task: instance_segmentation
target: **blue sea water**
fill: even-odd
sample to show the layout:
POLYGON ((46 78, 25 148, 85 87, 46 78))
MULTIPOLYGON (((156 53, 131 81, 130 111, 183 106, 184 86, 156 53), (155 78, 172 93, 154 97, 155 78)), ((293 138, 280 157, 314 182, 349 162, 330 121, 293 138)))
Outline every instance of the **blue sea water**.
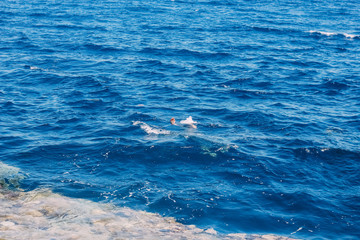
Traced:
POLYGON ((20 187, 26 191, 45 188, 72 198, 79 198, 156 213, 166 217, 173 217, 181 223, 206 229, 212 228, 221 233, 275 234, 303 239, 360 239, 360 233, 360 26, 360 2, 353 0, 342 1, 298 0, 294 1, 238 0, 78 1, 6 0, 0 3, 0 161, 20 169, 26 176, 20 187), (170 118, 174 117, 178 123, 190 116, 197 122, 197 129, 171 125, 170 118))

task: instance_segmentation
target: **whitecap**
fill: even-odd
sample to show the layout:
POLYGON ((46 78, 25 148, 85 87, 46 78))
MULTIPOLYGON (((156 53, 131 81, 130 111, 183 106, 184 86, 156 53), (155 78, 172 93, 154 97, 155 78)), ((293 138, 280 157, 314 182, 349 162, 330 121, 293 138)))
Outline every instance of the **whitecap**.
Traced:
POLYGON ((348 38, 356 38, 360 37, 360 35, 350 34, 348 34, 344 33, 343 35, 348 38))
POLYGON ((360 35, 351 34, 343 33, 326 32, 324 31, 316 31, 312 30, 308 32, 312 34, 317 34, 324 35, 329 37, 331 36, 335 36, 339 35, 344 37, 353 39, 354 38, 359 38, 360 36, 360 35))
POLYGON ((317 34, 329 36, 338 35, 335 33, 320 31, 315 31, 311 30, 313 31, 308 31, 313 34, 317 34))
POLYGON ((150 126, 144 122, 138 121, 134 121, 133 124, 135 126, 139 125, 141 129, 145 131, 146 133, 150 135, 150 134, 161 135, 166 135, 170 134, 170 131, 162 129, 156 128, 150 126))

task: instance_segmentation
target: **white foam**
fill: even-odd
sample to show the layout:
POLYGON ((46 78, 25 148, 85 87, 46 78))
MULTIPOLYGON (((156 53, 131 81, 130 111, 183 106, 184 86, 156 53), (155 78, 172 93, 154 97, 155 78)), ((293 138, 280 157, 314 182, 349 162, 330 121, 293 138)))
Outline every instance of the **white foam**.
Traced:
POLYGON ((134 126, 139 125, 141 129, 145 131, 146 133, 150 135, 150 134, 161 135, 159 134, 165 135, 170 134, 170 131, 162 129, 154 128, 143 122, 139 121, 137 121, 133 122, 133 124, 134 126))
POLYGON ((173 218, 163 217, 159 215, 142 211, 137 211, 127 208, 118 207, 108 204, 97 203, 81 199, 74 199, 55 194, 48 190, 35 190, 28 192, 18 192, 0 191, 0 237, 6 239, 173 239, 261 239, 284 240, 289 238, 273 235, 264 235, 234 234, 225 235, 217 233, 214 229, 203 230, 192 225, 189 226, 178 223, 173 218))
POLYGON ((348 34, 344 33, 343 35, 348 38, 353 38, 360 37, 360 35, 350 34, 348 34))
POLYGON ((360 35, 351 34, 343 33, 326 32, 324 31, 315 31, 311 30, 313 31, 309 31, 309 33, 316 34, 324 35, 329 37, 332 36, 340 35, 345 37, 347 38, 351 38, 351 39, 360 37, 360 35))
POLYGON ((327 32, 317 31, 309 31, 310 33, 314 33, 324 35, 329 36, 338 35, 335 33, 327 32))
POLYGON ((187 125, 193 128, 197 128, 195 124, 198 122, 194 121, 193 122, 192 116, 188 116, 190 117, 186 118, 186 120, 182 120, 181 119, 180 124, 187 125))
POLYGON ((183 124, 194 124, 198 122, 193 121, 192 116, 190 116, 185 120, 181 120, 180 123, 183 124))

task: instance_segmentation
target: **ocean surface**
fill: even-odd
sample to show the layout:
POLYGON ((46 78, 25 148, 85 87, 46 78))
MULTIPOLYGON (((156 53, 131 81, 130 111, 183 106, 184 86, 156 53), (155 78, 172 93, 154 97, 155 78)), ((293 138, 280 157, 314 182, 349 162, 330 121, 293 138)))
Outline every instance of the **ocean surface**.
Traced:
POLYGON ((290 238, 301 239, 360 239, 360 2, 356 0, 293 0, 276 1, 256 0, 203 0, 83 1, 4 0, 0 4, 0 238, 11 239, 74 239, 76 234, 87 239, 145 238, 196 239, 290 238), (195 123, 193 127, 179 124, 190 116, 195 123), (170 125, 170 118, 175 118, 178 125, 170 125))

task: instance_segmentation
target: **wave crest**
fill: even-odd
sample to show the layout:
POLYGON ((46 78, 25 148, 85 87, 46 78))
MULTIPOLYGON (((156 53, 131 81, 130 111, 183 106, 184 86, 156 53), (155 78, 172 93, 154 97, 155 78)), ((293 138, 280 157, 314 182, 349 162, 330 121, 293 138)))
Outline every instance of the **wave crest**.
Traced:
POLYGON ((150 135, 150 134, 161 135, 166 135, 170 134, 170 131, 162 129, 155 128, 150 126, 144 122, 138 121, 136 121, 132 123, 135 126, 139 125, 141 129, 145 131, 146 133, 150 135))
POLYGON ((343 33, 326 32, 324 31, 316 31, 313 30, 309 31, 309 33, 314 34, 320 35, 324 35, 329 37, 334 36, 342 36, 346 38, 350 38, 352 39, 356 38, 360 38, 360 35, 351 34, 343 33))

